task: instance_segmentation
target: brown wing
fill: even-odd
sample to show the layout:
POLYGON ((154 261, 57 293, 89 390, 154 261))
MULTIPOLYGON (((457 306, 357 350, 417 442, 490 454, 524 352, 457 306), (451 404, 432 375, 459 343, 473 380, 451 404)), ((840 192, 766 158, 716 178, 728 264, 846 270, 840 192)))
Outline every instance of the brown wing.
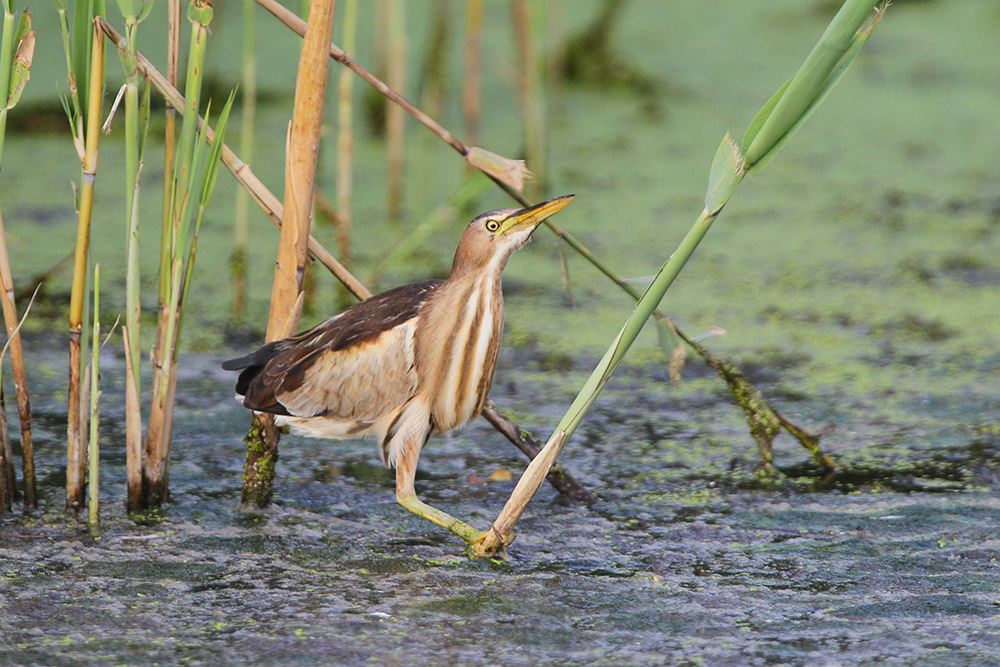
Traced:
POLYGON ((435 280, 412 284, 389 290, 363 301, 309 330, 287 339, 270 343, 247 356, 223 363, 223 368, 229 370, 244 369, 237 383, 237 393, 243 396, 244 406, 258 411, 303 417, 324 415, 336 419, 365 421, 374 419, 402 403, 412 395, 416 385, 413 349, 413 335, 417 317, 425 300, 442 281, 435 280))

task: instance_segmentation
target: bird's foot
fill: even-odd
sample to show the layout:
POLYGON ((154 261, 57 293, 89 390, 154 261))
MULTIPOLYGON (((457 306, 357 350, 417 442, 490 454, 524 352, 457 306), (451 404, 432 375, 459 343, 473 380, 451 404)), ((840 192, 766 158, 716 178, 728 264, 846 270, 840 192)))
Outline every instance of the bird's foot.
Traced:
POLYGON ((512 543, 515 537, 513 532, 503 535, 492 526, 486 531, 477 531, 471 536, 462 536, 466 543, 465 555, 475 558, 500 558, 504 560, 509 559, 504 548, 512 543))

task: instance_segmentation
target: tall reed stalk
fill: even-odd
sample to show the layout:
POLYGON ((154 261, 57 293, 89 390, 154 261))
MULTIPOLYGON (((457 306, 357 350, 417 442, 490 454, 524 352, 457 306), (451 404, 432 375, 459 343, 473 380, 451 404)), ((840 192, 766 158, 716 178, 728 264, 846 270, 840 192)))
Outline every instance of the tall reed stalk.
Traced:
MULTIPOLYGON (((246 162, 251 162, 253 157, 253 145, 256 102, 257 81, 255 4, 253 0, 243 0, 243 39, 241 55, 241 113, 240 152, 246 162)), ((232 325, 236 326, 243 322, 246 299, 247 271, 247 252, 249 209, 250 199, 247 191, 240 188, 237 193, 234 223, 234 242, 230 263, 233 285, 233 298, 230 319, 232 325)))
POLYGON ((727 133, 717 151, 710 170, 704 208, 680 244, 663 265, 610 346, 559 423, 540 454, 531 462, 502 510, 482 540, 472 546, 472 554, 480 557, 498 553, 513 537, 513 528, 567 440, 572 435, 606 384, 647 320, 748 171, 763 169, 832 89, 853 62, 884 13, 885 4, 875 11, 875 0, 847 0, 839 11, 801 67, 765 104, 752 121, 740 146, 727 133))
MULTIPOLYGON (((21 440, 24 503, 28 507, 36 506, 34 458, 30 403, 25 362, 18 321, 12 271, 9 258, 2 212, 0 212, 0 300, 7 334, 15 385, 21 440)), ((19 21, 11 10, 10 0, 3 0, 3 26, 0 41, 0 101, 3 107, 0 111, 0 163, 1 167, 8 111, 16 105, 29 78, 35 41, 29 13, 23 12, 19 21)), ((9 499, 13 498, 14 478, 11 474, 10 483, 11 494, 9 499)), ((9 431, 5 447, 10 450, 9 431)), ((7 414, 3 414, 5 430, 7 414)), ((13 470, 12 457, 9 462, 13 470)))
MULTIPOLYGON (((85 89, 87 104, 84 114, 85 140, 79 203, 79 215, 69 316, 70 340, 70 372, 68 392, 67 463, 66 508, 75 512, 83 506, 85 499, 86 456, 81 424, 83 407, 81 399, 82 355, 81 350, 89 248, 89 239, 97 169, 104 74, 104 40, 97 27, 91 22, 81 22, 78 15, 82 13, 78 7, 78 14, 75 18, 76 33, 74 46, 79 46, 81 30, 90 36, 90 61, 85 89)), ((78 86, 81 80, 79 62, 75 62, 78 86)), ((103 6, 93 8, 97 12, 103 13, 103 6)))
POLYGON ((38 290, 36 287, 22 317, 0 352, 0 515, 10 508, 17 495, 13 449, 11 444, 5 405, 5 400, 3 388, 3 363, 11 344, 23 323, 27 318, 38 290))
MULTIPOLYGON (((269 342, 290 335, 297 328, 303 296, 302 287, 307 258, 315 177, 329 58, 328 54, 333 28, 335 0, 315 0, 311 5, 296 81, 294 106, 287 144, 284 208, 266 337, 269 342)), ((277 452, 277 433, 270 415, 256 414, 249 432, 243 491, 243 503, 264 506, 270 502, 277 452)))
MULTIPOLYGON (((149 110, 148 85, 145 89, 144 103, 140 109, 140 84, 142 79, 137 66, 137 27, 152 8, 152 0, 117 0, 119 9, 124 18, 126 50, 119 53, 126 77, 124 94, 125 104, 125 138, 126 160, 125 185, 126 209, 126 290, 125 325, 131 334, 128 338, 129 352, 126 359, 127 384, 132 382, 136 396, 141 395, 140 350, 140 337, 141 333, 139 209, 140 180, 149 110)), ((135 452, 142 445, 131 440, 141 433, 141 410, 136 402, 131 401, 127 391, 126 402, 126 452, 135 452)), ((129 498, 136 494, 135 479, 128 491, 129 498)))
MULTIPOLYGON (((163 367, 166 342, 163 338, 168 328, 169 313, 171 262, 170 252, 173 242, 173 217, 176 178, 177 140, 177 107, 168 98, 165 105, 164 148, 164 161, 159 256, 157 325, 153 350, 153 406, 159 393, 160 376, 156 369, 163 367)), ((141 500, 138 505, 129 504, 129 510, 137 512, 147 508, 155 508, 165 499, 159 492, 159 488, 167 488, 168 468, 151 474, 149 438, 141 446, 142 458, 142 484, 140 489, 130 492, 129 497, 138 496, 141 500), (149 484, 151 475, 156 475, 157 485, 149 484)), ((176 88, 178 81, 182 24, 181 13, 181 0, 167 0, 167 82, 176 88)), ((167 430, 166 422, 170 417, 161 413, 156 414, 158 436, 154 436, 153 453, 158 461, 169 462, 166 452, 170 442, 165 442, 162 433, 167 430)), ((171 402, 168 385, 166 402, 171 402)), ((154 419, 153 410, 151 406, 150 423, 154 419)), ((119 40, 120 51, 123 45, 119 40)))

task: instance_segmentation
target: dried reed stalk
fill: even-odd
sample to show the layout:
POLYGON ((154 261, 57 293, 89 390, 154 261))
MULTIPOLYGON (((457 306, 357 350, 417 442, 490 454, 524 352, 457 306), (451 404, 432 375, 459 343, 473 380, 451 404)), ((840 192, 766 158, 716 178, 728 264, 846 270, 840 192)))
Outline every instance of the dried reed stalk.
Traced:
MULTIPOLYGON (((377 90, 402 108, 465 158, 469 164, 481 171, 522 206, 530 206, 529 201, 517 191, 517 170, 510 165, 506 168, 491 168, 493 160, 480 158, 486 152, 479 148, 467 146, 446 129, 386 84, 357 63, 343 49, 331 43, 329 51, 332 58, 360 76, 377 90)), ((620 288, 638 301, 642 294, 622 276, 598 258, 581 242, 549 218, 543 223, 575 251, 586 259, 620 288)), ((255 0, 263 7, 291 29, 300 35, 304 34, 306 23, 274 0, 255 0)), ((667 324, 668 318, 657 309, 654 314, 661 345, 668 356, 673 347, 673 337, 667 324)), ((512 162, 501 157, 499 161, 512 162)))
MULTIPOLYGON (((268 216, 277 227, 281 227, 283 207, 280 201, 257 177, 249 166, 235 154, 229 146, 223 145, 221 159, 240 184, 250 193, 256 203, 268 216)), ((315 259, 325 266, 359 298, 368 298, 372 293, 343 267, 330 252, 325 249, 311 234, 308 241, 309 251, 315 259)), ((157 91, 177 109, 183 112, 185 97, 139 52, 137 56, 138 67, 157 91)), ((126 47, 124 40, 115 28, 102 19, 98 19, 97 24, 120 50, 126 47)), ((214 141, 215 132, 211 128, 207 128, 207 137, 210 142, 214 141)), ((201 125, 204 121, 199 117, 198 121, 201 125)))
MULTIPOLYGON (((337 156, 336 173, 337 195, 336 225, 338 234, 338 247, 341 262, 346 268, 351 266, 352 187, 353 153, 354 140, 352 122, 353 98, 353 75, 347 70, 342 70, 338 86, 337 129, 337 156)), ((356 39, 358 6, 357 0, 346 0, 343 10, 343 42, 352 49, 356 39)), ((341 306, 347 306, 347 299, 340 298, 341 306)), ((342 296, 346 296, 342 287, 339 292, 342 296)))
POLYGON ((2 212, 0 212, 0 302, 2 302, 3 315, 10 346, 11 364, 14 378, 21 438, 24 504, 29 507, 36 507, 34 456, 31 421, 30 400, 27 384, 27 376, 22 345, 16 308, 12 274, 7 248, 2 212))
MULTIPOLYGON (((295 305, 301 303, 303 278, 306 266, 314 187, 328 66, 328 47, 332 36, 335 0, 316 0, 310 4, 308 28, 305 35, 296 81, 294 107, 287 145, 284 208, 266 337, 268 341, 277 340, 292 334, 297 327, 299 314, 295 305)), ((277 458, 277 432, 267 424, 274 419, 269 415, 255 415, 248 439, 243 491, 243 503, 265 506, 270 502, 275 463, 277 458), (266 436, 259 442, 250 442, 251 436, 260 432, 266 436)))

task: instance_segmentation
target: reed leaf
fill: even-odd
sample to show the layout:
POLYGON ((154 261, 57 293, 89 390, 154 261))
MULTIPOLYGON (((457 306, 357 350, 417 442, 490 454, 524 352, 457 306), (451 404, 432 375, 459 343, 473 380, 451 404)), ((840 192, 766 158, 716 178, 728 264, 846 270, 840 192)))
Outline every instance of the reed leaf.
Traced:
POLYGON ((811 108, 829 91, 856 56, 864 42, 856 44, 858 32, 873 16, 876 0, 847 0, 826 29, 818 42, 798 70, 779 92, 777 99, 771 98, 758 115, 765 118, 755 118, 750 126, 754 131, 745 137, 742 147, 748 166, 752 168, 765 157, 769 160, 787 138, 811 112, 811 108), (841 67, 842 60, 852 50, 854 55, 841 67), (835 73, 839 66, 840 74, 835 73))
POLYGON ((30 72, 35 46, 35 33, 31 29, 30 14, 26 11, 22 13, 17 32, 14 38, 15 49, 6 87, 6 99, 4 110, 9 110, 17 104, 30 77, 30 72))
POLYGON ((748 166, 747 170, 760 171, 769 163, 789 139, 809 117, 831 91, 860 53, 862 48, 884 14, 886 6, 882 4, 868 22, 859 29, 831 71, 829 75, 810 102, 798 117, 772 146, 755 162, 748 166))

